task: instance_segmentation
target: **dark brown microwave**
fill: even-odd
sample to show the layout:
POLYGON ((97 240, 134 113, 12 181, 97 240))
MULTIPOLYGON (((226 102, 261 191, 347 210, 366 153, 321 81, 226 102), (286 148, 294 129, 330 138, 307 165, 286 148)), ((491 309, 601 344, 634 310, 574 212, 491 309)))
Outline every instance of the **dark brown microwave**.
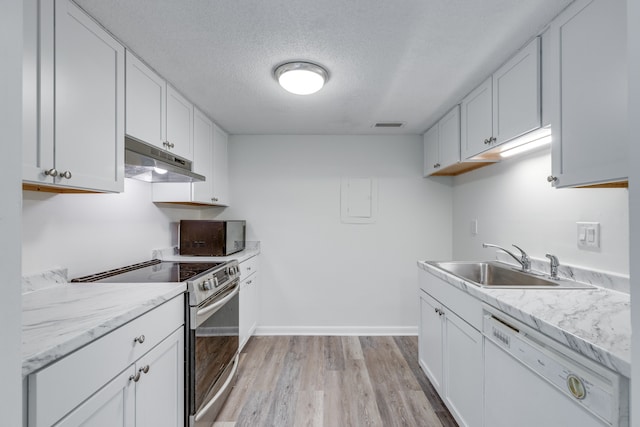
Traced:
POLYGON ((179 239, 180 243, 179 250, 180 255, 203 256, 227 256, 241 251, 245 249, 246 227, 246 221, 242 220, 180 220, 179 239))

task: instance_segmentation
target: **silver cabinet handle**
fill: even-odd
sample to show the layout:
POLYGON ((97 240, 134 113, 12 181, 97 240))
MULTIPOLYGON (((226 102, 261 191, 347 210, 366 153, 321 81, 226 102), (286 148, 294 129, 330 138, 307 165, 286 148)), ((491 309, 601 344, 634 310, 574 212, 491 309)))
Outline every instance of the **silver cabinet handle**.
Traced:
POLYGON ((163 146, 165 146, 167 148, 174 148, 175 146, 174 144, 169 142, 170 141, 165 141, 164 143, 163 141, 163 146))
POLYGON ((145 339, 145 337, 144 335, 140 335, 139 337, 134 338, 134 342, 140 343, 140 344, 144 343, 145 339))
POLYGON ((134 375, 132 375, 129 377, 129 381, 133 380, 134 382, 138 382, 140 378, 140 372, 138 372, 134 375))
POLYGON ((211 200, 217 202, 219 199, 215 197, 212 197, 211 200))
POLYGON ((59 174, 61 175, 58 175, 62 178, 70 179, 72 176, 71 172, 69 171, 65 171, 59 174))
POLYGON ((485 146, 486 144, 490 144, 490 142, 491 142, 489 138, 485 139, 484 142, 485 146))
POLYGON ((252 284, 252 280, 249 280, 245 283, 248 285, 252 284))
POLYGON ((494 143, 498 140, 494 137, 492 137, 489 139, 490 143, 494 143))
POLYGON ((439 168, 441 166, 440 163, 437 163, 432 166, 435 168, 439 168))
POLYGON ((148 373, 150 368, 149 365, 146 365, 142 367, 137 371, 140 372, 141 372, 145 374, 148 373))
POLYGON ((54 168, 51 168, 51 169, 43 171, 43 173, 47 176, 55 177, 58 175, 58 171, 54 168))
POLYGON ((556 182, 557 182, 558 178, 555 176, 550 175, 547 177, 547 181, 551 183, 556 182))

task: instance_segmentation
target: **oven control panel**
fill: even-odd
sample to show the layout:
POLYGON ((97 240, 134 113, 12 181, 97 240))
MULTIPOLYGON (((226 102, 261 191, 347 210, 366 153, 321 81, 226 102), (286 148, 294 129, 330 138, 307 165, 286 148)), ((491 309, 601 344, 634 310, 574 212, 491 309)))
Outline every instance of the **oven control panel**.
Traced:
POLYGON ((187 285, 189 301, 189 306, 197 306, 203 301, 230 285, 235 280, 239 277, 239 265, 236 260, 232 260, 216 267, 202 274, 195 277, 191 280, 187 281, 187 285))

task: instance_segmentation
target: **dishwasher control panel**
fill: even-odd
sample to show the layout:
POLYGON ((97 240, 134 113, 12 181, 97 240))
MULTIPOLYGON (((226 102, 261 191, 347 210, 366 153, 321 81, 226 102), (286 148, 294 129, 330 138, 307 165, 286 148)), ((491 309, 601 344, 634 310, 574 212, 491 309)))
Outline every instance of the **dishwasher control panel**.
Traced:
POLYGON ((507 320, 502 319, 491 313, 485 313, 483 325, 483 335, 501 348, 529 369, 583 407, 611 425, 615 422, 618 409, 617 380, 612 374, 611 378, 593 371, 571 359, 568 355, 563 354, 537 340, 530 332, 521 330, 521 326, 513 323, 511 319, 507 320))

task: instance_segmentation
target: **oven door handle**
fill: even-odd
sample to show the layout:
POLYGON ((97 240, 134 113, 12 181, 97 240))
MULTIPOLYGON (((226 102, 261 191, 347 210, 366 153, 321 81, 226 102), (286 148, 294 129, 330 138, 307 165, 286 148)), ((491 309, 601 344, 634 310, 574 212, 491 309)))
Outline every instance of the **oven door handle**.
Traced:
POLYGON ((239 283, 236 279, 236 282, 232 290, 223 298, 203 307, 198 307, 195 311, 194 315, 191 320, 191 328, 195 329, 210 315, 214 313, 230 300, 238 294, 240 289, 239 283))

